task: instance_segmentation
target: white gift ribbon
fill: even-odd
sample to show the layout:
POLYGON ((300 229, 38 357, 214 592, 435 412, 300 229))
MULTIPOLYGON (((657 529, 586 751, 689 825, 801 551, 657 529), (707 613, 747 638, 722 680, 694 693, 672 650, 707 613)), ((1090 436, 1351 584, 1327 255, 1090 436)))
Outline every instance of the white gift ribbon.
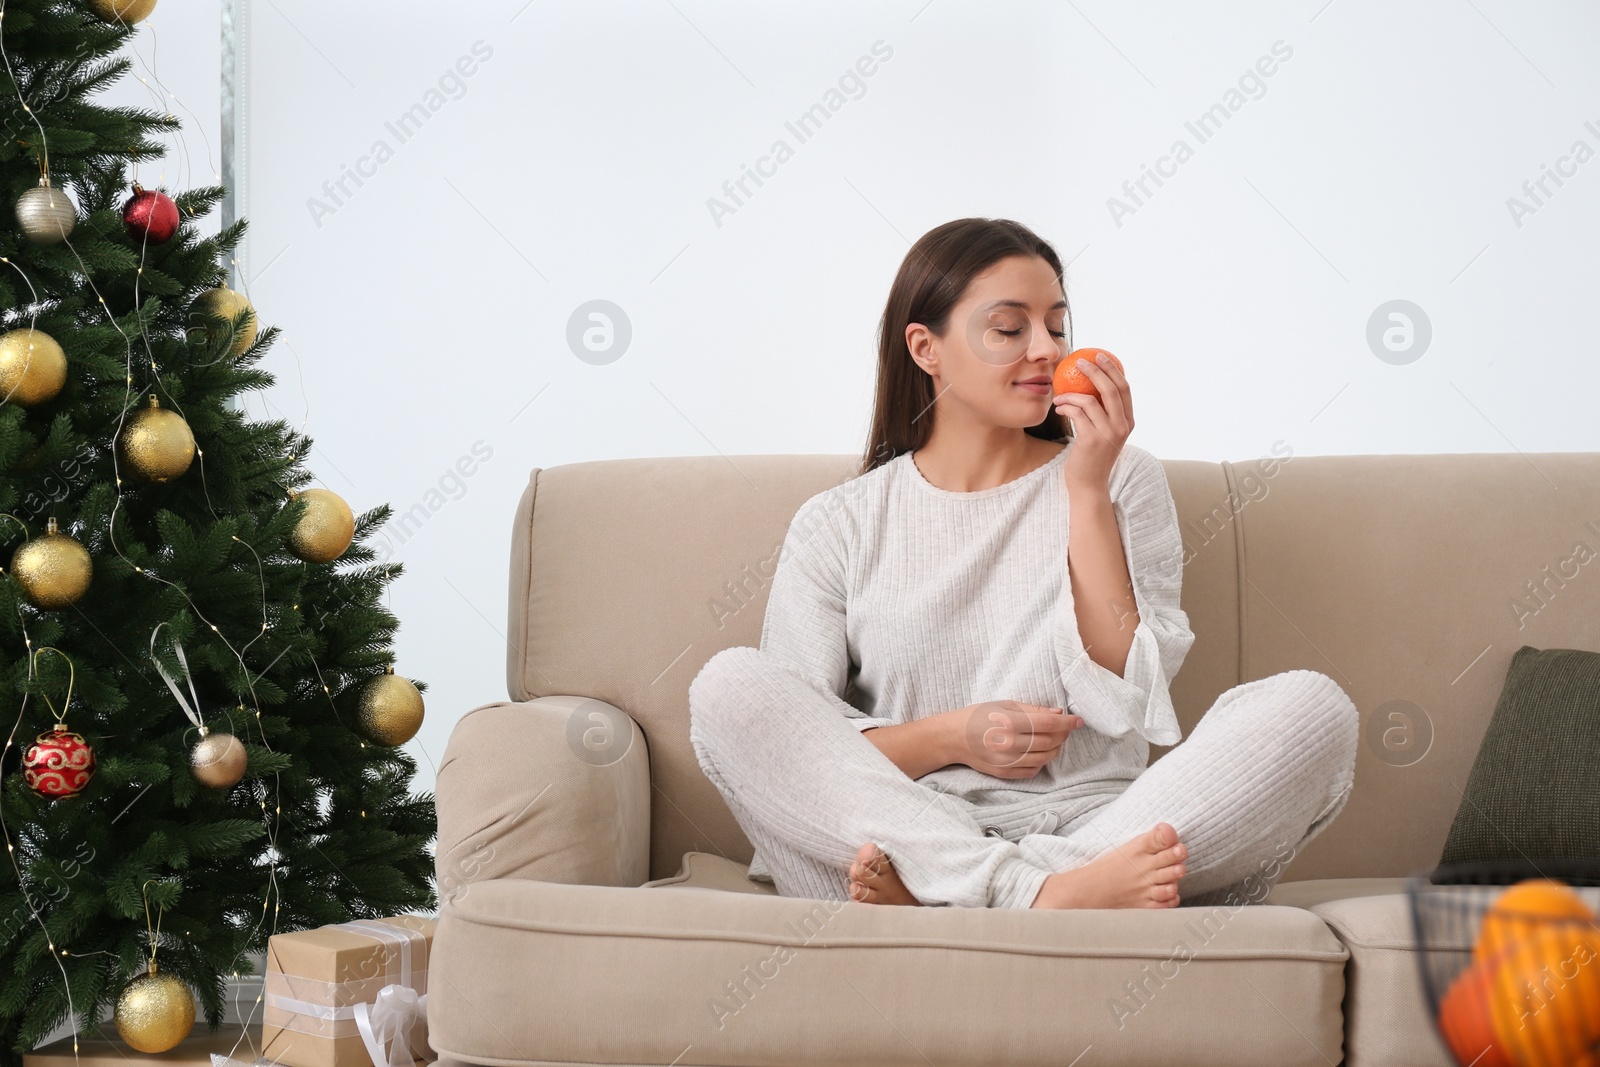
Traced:
POLYGON ((329 928, 349 930, 399 947, 399 953, 385 952, 385 985, 380 988, 371 1004, 360 1002, 346 1006, 320 1004, 272 993, 265 995, 268 1005, 301 1015, 329 1021, 354 1019, 374 1067, 413 1067, 415 1060, 411 1053, 412 1037, 418 1026, 426 1027, 426 993, 418 993, 412 965, 412 945, 423 940, 421 932, 372 920, 358 920, 334 925, 329 928))

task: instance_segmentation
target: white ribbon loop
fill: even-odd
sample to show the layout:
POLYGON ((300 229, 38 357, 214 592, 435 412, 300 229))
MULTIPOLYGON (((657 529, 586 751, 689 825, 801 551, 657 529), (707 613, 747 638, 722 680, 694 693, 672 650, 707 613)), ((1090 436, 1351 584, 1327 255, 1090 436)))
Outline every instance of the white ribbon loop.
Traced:
POLYGON ((413 988, 399 984, 390 984, 380 990, 373 1004, 358 1003, 353 1006, 356 1023, 375 1067, 413 1067, 414 1062, 410 1048, 410 1037, 415 1023, 426 1020, 426 994, 419 995, 413 988))
POLYGON ((192 705, 186 700, 175 679, 158 658, 155 651, 156 636, 160 629, 168 623, 162 622, 153 629, 150 644, 151 660, 187 716, 196 727, 200 728, 204 737, 204 725, 200 713, 200 704, 188 666, 181 641, 174 641, 174 652, 179 663, 193 699, 192 705))

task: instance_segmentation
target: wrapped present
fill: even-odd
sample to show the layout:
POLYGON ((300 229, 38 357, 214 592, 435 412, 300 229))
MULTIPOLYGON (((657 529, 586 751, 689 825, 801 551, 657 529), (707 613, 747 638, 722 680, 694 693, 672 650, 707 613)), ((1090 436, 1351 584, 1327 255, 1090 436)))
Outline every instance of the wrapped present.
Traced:
POLYGON ((418 916, 401 916, 376 920, 360 920, 269 937, 264 988, 262 1044, 264 1057, 292 1067, 419 1067, 436 1058, 427 1041, 426 1004, 428 958, 437 919, 418 916))

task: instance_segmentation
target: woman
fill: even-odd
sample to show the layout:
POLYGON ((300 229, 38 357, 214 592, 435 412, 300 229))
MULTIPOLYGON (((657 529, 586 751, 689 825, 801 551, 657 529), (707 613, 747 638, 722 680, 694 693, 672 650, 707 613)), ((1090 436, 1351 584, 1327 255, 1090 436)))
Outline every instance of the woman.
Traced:
POLYGON ((1260 900, 1293 855, 1341 812, 1353 782, 1358 712, 1338 684, 1322 673, 1295 669, 1223 692, 1185 741, 1148 767, 1148 746, 1182 740, 1168 688, 1195 637, 1179 604, 1184 551, 1162 463, 1127 439, 1134 425, 1130 384, 1114 366, 1081 365, 1100 395, 1052 394, 1051 375, 1072 347, 1060 259, 1048 243, 1012 220, 955 220, 924 234, 901 263, 881 322, 876 408, 862 473, 805 501, 790 524, 773 580, 759 648, 731 647, 711 657, 690 684, 691 740, 699 761, 756 849, 750 876, 772 880, 781 895, 877 903, 1029 908, 1146 907, 1260 900))

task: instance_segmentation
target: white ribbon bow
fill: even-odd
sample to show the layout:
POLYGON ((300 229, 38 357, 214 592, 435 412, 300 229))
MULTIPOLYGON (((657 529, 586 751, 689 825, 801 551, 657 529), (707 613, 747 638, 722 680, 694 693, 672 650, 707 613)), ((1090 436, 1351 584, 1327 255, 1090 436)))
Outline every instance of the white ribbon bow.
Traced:
POLYGON ((358 1003, 353 1006, 356 1023, 375 1067, 413 1067, 414 1062, 410 1048, 410 1037, 414 1026, 420 1021, 426 1022, 426 996, 407 986, 396 983, 382 987, 372 1004, 358 1003))

